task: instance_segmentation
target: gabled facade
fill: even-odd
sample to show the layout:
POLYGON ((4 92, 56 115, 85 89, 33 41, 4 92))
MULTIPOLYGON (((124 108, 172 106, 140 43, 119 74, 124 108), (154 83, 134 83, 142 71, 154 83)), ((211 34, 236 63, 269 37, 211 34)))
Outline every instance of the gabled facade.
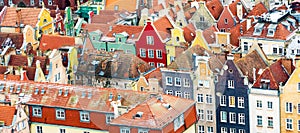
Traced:
POLYGON ((216 20, 210 12, 206 5, 206 3, 202 1, 200 1, 199 6, 199 7, 192 17, 189 21, 195 25, 196 29, 199 29, 204 30, 210 27, 215 23, 216 23, 216 20))
POLYGON ((281 126, 280 127, 280 131, 281 133, 285 133, 298 132, 299 130, 299 126, 298 126, 300 122, 299 120, 300 106, 299 100, 296 100, 300 98, 299 92, 300 90, 300 86, 299 81, 300 81, 299 77, 300 71, 299 62, 297 62, 296 65, 296 67, 294 71, 290 76, 290 77, 286 83, 280 91, 280 117, 280 122, 281 126))
POLYGON ((222 71, 221 69, 220 74, 216 80, 217 80, 215 85, 216 91, 216 124, 217 122, 216 129, 217 132, 235 132, 244 133, 250 131, 249 125, 249 121, 248 88, 248 79, 240 71, 233 61, 233 57, 231 55, 227 55, 227 60, 223 66, 222 71))
POLYGON ((162 38, 159 33, 151 22, 147 22, 147 24, 145 25, 143 30, 139 37, 138 41, 136 41, 136 55, 140 58, 148 63, 152 66, 159 67, 163 66, 167 66, 167 60, 166 55, 165 42, 163 42, 162 38))
POLYGON ((300 33, 298 31, 300 30, 297 30, 294 36, 291 40, 290 44, 287 46, 286 51, 286 55, 284 55, 288 58, 291 58, 296 59, 294 58, 299 58, 300 54, 300 33))
MULTIPOLYGON (((249 116, 251 132, 255 133, 258 132, 280 132, 280 111, 283 107, 280 107, 279 98, 279 92, 282 88, 285 83, 289 78, 288 72, 286 72, 286 68, 284 68, 284 65, 287 65, 287 62, 280 60, 274 63, 269 67, 266 68, 257 78, 255 82, 249 91, 249 116)), ((288 63, 292 65, 291 59, 288 63)))
POLYGON ((234 27, 238 22, 239 24, 239 18, 236 18, 231 12, 229 8, 229 6, 224 6, 224 8, 217 22, 217 26, 221 33, 222 32, 229 32, 230 30, 230 28, 234 27))

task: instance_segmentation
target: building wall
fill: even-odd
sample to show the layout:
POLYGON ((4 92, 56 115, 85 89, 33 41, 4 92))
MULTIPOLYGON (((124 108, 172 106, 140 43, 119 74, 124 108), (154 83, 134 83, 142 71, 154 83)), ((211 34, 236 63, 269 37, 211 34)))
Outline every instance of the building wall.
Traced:
POLYGON ((194 45, 198 45, 208 50, 209 48, 207 43, 205 39, 204 40, 203 31, 201 30, 196 30, 196 36, 194 40, 192 42, 191 47, 196 46, 194 45))
POLYGON ((194 99, 194 93, 192 76, 190 72, 184 72, 168 70, 161 70, 162 74, 162 85, 163 91, 166 95, 168 90, 172 90, 172 95, 176 96, 176 91, 180 91, 181 92, 181 96, 182 98, 186 98, 185 95, 185 93, 189 93, 190 97, 189 99, 194 99), (181 79, 181 84, 180 86, 176 86, 175 83, 175 77, 177 77, 181 79), (166 77, 172 77, 172 85, 167 85, 166 77), (184 86, 184 78, 188 79, 189 81, 190 86, 184 86))
MULTIPOLYGON (((106 123, 106 115, 102 113, 96 112, 90 112, 90 122, 81 122, 80 119, 80 111, 78 110, 65 109, 65 120, 57 120, 56 117, 56 108, 52 107, 42 107, 42 117, 36 117, 32 116, 32 106, 34 105, 29 105, 29 117, 31 122, 36 123, 50 124, 57 125, 53 128, 55 128, 58 130, 59 130, 59 126, 70 126, 83 128, 87 128, 99 130, 108 130, 108 126, 106 123)), ((31 129, 34 129, 35 126, 38 126, 36 125, 31 125, 31 129)))
POLYGON ((43 133, 59 133, 60 131, 60 129, 65 129, 66 133, 83 133, 84 131, 92 133, 110 133, 106 130, 97 130, 86 128, 81 128, 69 126, 58 125, 54 124, 49 124, 33 122, 32 124, 31 122, 31 125, 30 130, 31 128, 31 133, 38 133, 37 130, 37 126, 41 126, 43 131, 43 133))
POLYGON ((223 11, 219 18, 218 23, 217 21, 217 26, 219 30, 224 29, 225 29, 225 32, 229 32, 231 30, 229 29, 236 25, 236 23, 232 16, 228 6, 226 6, 223 11), (225 19, 227 19, 227 23, 225 23, 225 19))
POLYGON ((256 88, 251 88, 249 92, 249 112, 250 130, 251 128, 250 133, 255 133, 259 132, 264 133, 262 132, 269 133, 279 133, 280 131, 280 114, 279 93, 277 90, 268 90, 256 88), (257 115, 262 116, 262 126, 257 126, 257 115), (268 127, 268 117, 273 117, 273 127, 268 127), (262 108, 257 108, 257 100, 261 100, 262 102, 262 108), (272 109, 268 109, 268 102, 272 102, 272 109))
POLYGON ((180 42, 186 42, 184 37, 183 34, 183 30, 181 28, 177 27, 175 27, 175 28, 171 30, 171 40, 166 43, 167 59, 167 64, 169 65, 171 62, 171 56, 174 57, 176 57, 176 53, 175 46, 180 46, 180 42), (177 39, 178 37, 178 41, 177 39))
POLYGON ((300 96, 300 94, 298 90, 297 90, 299 87, 300 76, 299 78, 300 71, 299 64, 297 61, 297 66, 296 68, 290 77, 281 91, 280 98, 280 116, 281 130, 280 128, 281 133, 295 133, 299 131, 298 126, 298 120, 300 120, 300 117, 298 112, 299 108, 298 104, 300 104, 299 100, 300 96), (292 119, 293 124, 292 125, 293 130, 286 130, 286 120, 287 118, 292 119), (287 113, 286 110, 286 104, 287 102, 292 103, 292 113, 287 113))
MULTIPOLYGON (((43 34, 53 34, 54 28, 53 22, 53 18, 50 16, 50 12, 48 10, 44 9, 42 9, 39 15, 39 19, 38 17, 39 20, 36 25, 37 26, 42 30, 43 34), (46 22, 43 21, 46 20, 46 22)), ((41 33, 40 35, 39 30, 36 30, 36 38, 37 38, 41 37, 41 33)))
POLYGON ((66 73, 66 69, 63 65, 62 63, 62 59, 60 53, 59 51, 59 53, 55 53, 56 55, 52 58, 50 60, 50 65, 51 75, 47 75, 49 76, 47 77, 51 83, 55 83, 66 84, 68 80, 66 73), (59 75, 57 74, 60 73, 60 80, 56 81, 55 80, 55 75, 59 75))
POLYGON ((193 22, 195 25, 197 29, 205 30, 206 29, 210 27, 215 21, 215 20, 211 14, 210 13, 206 6, 205 2, 200 2, 199 5, 199 9, 197 10, 189 21, 193 22), (201 16, 204 17, 204 21, 200 21, 200 18, 201 16))

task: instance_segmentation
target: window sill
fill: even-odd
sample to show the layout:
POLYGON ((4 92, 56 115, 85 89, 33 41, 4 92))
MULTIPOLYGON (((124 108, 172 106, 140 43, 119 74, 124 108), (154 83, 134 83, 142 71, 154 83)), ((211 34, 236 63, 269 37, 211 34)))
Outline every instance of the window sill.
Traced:
POLYGON ((267 128, 273 128, 273 126, 271 127, 272 126, 267 126, 267 128))
POLYGON ((255 125, 258 127, 264 127, 261 125, 255 125))

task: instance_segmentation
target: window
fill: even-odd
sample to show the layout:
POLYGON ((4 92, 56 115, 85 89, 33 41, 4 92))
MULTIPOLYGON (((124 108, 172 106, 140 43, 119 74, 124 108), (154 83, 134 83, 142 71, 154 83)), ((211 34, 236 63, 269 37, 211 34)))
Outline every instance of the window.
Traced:
POLYGON ((292 113, 292 103, 286 102, 286 113, 292 113))
POLYGON ((181 91, 175 91, 175 96, 179 97, 183 96, 182 95, 181 91))
POLYGON ((60 133, 66 133, 66 130, 64 129, 60 129, 60 133))
POLYGON ((167 85, 172 85, 173 84, 172 81, 172 77, 166 77, 166 81, 167 85))
POLYGON ((37 126, 37 133, 43 133, 42 126, 37 126))
POLYGON ((257 100, 257 108, 262 108, 262 101, 261 100, 257 100))
POLYGON ((189 99, 190 99, 190 93, 188 92, 184 92, 184 98, 189 99))
POLYGON ((221 122, 227 122, 227 112, 225 111, 221 111, 221 122))
POLYGON ((43 6, 42 5, 43 0, 39 0, 39 6, 43 6))
POLYGON ((213 133, 213 127, 207 127, 207 133, 213 133))
POLYGON ((226 95, 222 95, 220 98, 220 106, 226 106, 226 95))
POLYGON ((120 133, 130 133, 130 128, 125 127, 121 127, 120 129, 120 133))
POLYGON ((300 92, 300 83, 298 83, 297 91, 300 92))
POLYGON ((207 93, 206 97, 206 101, 208 104, 212 104, 212 95, 208 95, 207 93))
POLYGON ((204 17, 202 16, 200 16, 199 20, 201 21, 199 22, 204 22, 204 17))
POLYGON ((138 129, 138 133, 148 133, 149 131, 150 130, 144 129, 138 129))
POLYGON ((287 119, 286 120, 286 129, 289 130, 293 130, 293 126, 292 128, 293 124, 292 126, 293 122, 293 120, 289 118, 287 119))
POLYGON ((230 128, 230 133, 236 133, 236 129, 234 128, 230 128))
POLYGON ((221 32, 225 32, 225 28, 221 28, 220 31, 221 32))
POLYGON ((262 126, 262 116, 257 116, 257 126, 262 126))
POLYGON ((299 115, 300 113, 300 104, 298 104, 298 111, 297 111, 299 115))
POLYGON ((42 117, 42 111, 41 107, 32 107, 32 115, 35 117, 42 117))
POLYGON ((175 77, 175 86, 181 86, 181 78, 175 77))
POLYGON ((184 126, 184 115, 182 114, 174 120, 174 131, 175 131, 181 127, 183 124, 184 126))
POLYGON ((298 120, 298 131, 300 131, 300 120, 298 120))
POLYGON ((0 0, 0 6, 4 6, 4 0, 0 0))
POLYGON ((189 79, 185 78, 183 79, 184 83, 184 87, 190 87, 190 84, 189 79))
POLYGON ((146 36, 147 42, 147 44, 152 45, 154 44, 154 41, 153 36, 146 36))
POLYGON ((48 5, 52 5, 52 0, 48 0, 48 5))
POLYGON ((228 24, 228 19, 224 19, 224 23, 227 24, 228 24))
POLYGON ((198 133, 205 133, 205 130, 203 125, 199 125, 198 128, 198 133))
POLYGON ((155 66, 155 63, 153 62, 149 62, 150 66, 155 66))
POLYGON ((239 129, 239 133, 246 133, 244 129, 239 129))
POLYGON ((273 107, 273 105, 271 101, 268 101, 267 103, 267 107, 268 109, 272 109, 273 107))
POLYGON ((234 81, 232 80, 228 80, 228 88, 234 88, 234 81))
POLYGON ((212 110, 207 110, 207 121, 213 121, 213 114, 212 110))
POLYGON ((273 125, 273 117, 268 117, 268 127, 271 127, 272 129, 273 125))
POLYGON ((119 7, 118 5, 115 5, 114 8, 115 11, 118 11, 119 7))
POLYGON ((111 122, 112 119, 114 119, 114 114, 106 114, 106 122, 107 124, 111 122))
POLYGON ((197 102, 199 103, 203 103, 203 94, 197 94, 197 102))
POLYGON ((204 110, 202 109, 198 109, 199 118, 200 120, 204 120, 204 110))
POLYGON ((204 83, 204 87, 209 88, 209 81, 208 80, 204 80, 203 83, 204 83))
POLYGON ((279 54, 282 54, 283 53, 283 49, 284 48, 280 47, 278 49, 279 54))
POLYGON ((235 107, 235 97, 233 96, 229 96, 229 107, 235 107))
POLYGON ((144 49, 140 49, 140 56, 142 57, 146 57, 146 50, 144 49))
POLYGON ((277 47, 273 47, 273 53, 276 54, 277 54, 277 47))
POLYGON ((162 51, 160 50, 156 50, 156 54, 157 58, 162 58, 162 51))
POLYGON ((238 113, 238 124, 245 124, 245 114, 243 113, 238 113))
POLYGON ((167 90, 166 93, 168 95, 173 95, 173 91, 171 90, 167 90))
POLYGON ((11 5, 13 4, 12 0, 8 0, 8 4, 11 5))
POLYGON ((225 127, 221 127, 221 133, 227 133, 227 128, 225 127))
POLYGON ((236 123, 236 113, 232 112, 230 112, 229 115, 229 122, 232 123, 236 123))
POLYGON ((63 109, 56 109, 56 119, 65 119, 65 110, 63 109))
POLYGON ((244 108, 244 97, 238 97, 238 108, 244 108))
POLYGON ((152 49, 148 49, 148 57, 150 58, 154 58, 154 50, 152 49))
POLYGON ((89 133, 91 132, 85 131, 82 133, 89 133))
POLYGON ((204 81, 203 80, 199 80, 198 83, 198 87, 203 87, 204 85, 204 81))

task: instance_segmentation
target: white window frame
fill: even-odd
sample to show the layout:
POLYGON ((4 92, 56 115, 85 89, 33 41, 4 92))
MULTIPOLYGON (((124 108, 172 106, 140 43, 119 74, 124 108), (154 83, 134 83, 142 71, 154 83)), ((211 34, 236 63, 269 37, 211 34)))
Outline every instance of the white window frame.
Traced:
POLYGON ((184 92, 184 98, 189 99, 190 99, 190 93, 188 92, 184 92))
POLYGON ((238 124, 245 125, 245 114, 243 113, 238 113, 238 124))
POLYGON ((206 120, 210 122, 213 122, 213 111, 211 110, 207 110, 206 113, 206 120))
POLYGON ((228 80, 228 88, 234 89, 234 80, 228 80))
POLYGON ((286 102, 285 108, 285 112, 288 113, 293 113, 293 104, 290 102, 286 102))
POLYGON ((56 119, 61 120, 65 120, 65 110, 63 109, 56 109, 56 119))
POLYGON ((162 57, 162 50, 156 50, 156 58, 161 59, 162 59, 163 55, 162 57))
POLYGON ((4 0, 0 0, 0 6, 4 6, 4 0))
POLYGON ((175 86, 181 86, 181 78, 177 77, 175 77, 175 86))
POLYGON ((246 133, 244 129, 239 129, 239 133, 246 133))
POLYGON ((173 95, 173 90, 166 90, 166 94, 169 95, 173 95))
POLYGON ((197 94, 197 102, 199 103, 203 103, 204 99, 204 95, 202 94, 197 94))
POLYGON ((155 63, 153 62, 149 62, 149 65, 155 67, 155 63))
POLYGON ((236 133, 236 128, 230 128, 230 133, 236 133))
POLYGON ((146 50, 141 48, 140 51, 140 57, 141 57, 145 58, 146 56, 146 50))
POLYGON ((244 108, 244 103, 245 105, 244 101, 244 97, 238 97, 238 108, 244 108))
POLYGON ((213 102, 212 95, 208 94, 206 94, 206 95, 206 103, 208 104, 212 104, 213 103, 212 100, 213 102))
POLYGON ((174 121, 174 131, 178 130, 180 127, 184 125, 184 114, 180 114, 174 121))
POLYGON ((148 57, 150 58, 154 58, 154 50, 152 49, 148 49, 148 57), (153 52, 150 52, 151 51, 153 52))
POLYGON ((199 125, 198 128, 198 133, 205 133, 205 126, 203 125, 199 125))
POLYGON ((42 126, 37 126, 36 129, 37 133, 43 133, 43 131, 42 126))
POLYGON ((120 133, 130 133, 130 128, 128 127, 121 127, 120 129, 120 133))
POLYGON ((140 129, 139 127, 138 132, 139 133, 149 133, 149 130, 147 129, 140 129))
POLYGON ((221 127, 221 133, 227 133, 227 128, 225 127, 221 127))
POLYGON ((43 0, 39 0, 39 6, 43 6, 42 5, 43 0))
POLYGON ((286 122, 285 120, 286 124, 286 130, 293 130, 293 119, 290 118, 286 118, 286 122), (290 124, 290 128, 289 126, 290 124))
POLYGON ((262 100, 256 100, 256 108, 261 109, 263 105, 262 104, 262 100))
POLYGON ((219 121, 223 122, 227 122, 227 112, 225 111, 220 111, 220 118, 221 120, 219 121))
POLYGON ((154 45, 154 37, 152 36, 146 36, 146 40, 148 45, 154 45))
POLYGON ((271 101, 267 101, 267 108, 271 110, 273 109, 273 102, 271 101))
POLYGON ((234 112, 229 112, 229 122, 232 123, 236 123, 236 113, 234 112))
POLYGON ((80 121, 83 122, 90 122, 90 113, 85 111, 80 111, 80 121))
POLYGON ((268 126, 269 128, 273 128, 274 124, 274 120, 273 117, 267 117, 268 126))
POLYGON ((298 103, 297 110, 298 108, 297 113, 300 114, 300 103, 298 103))
POLYGON ((66 133, 66 129, 60 128, 60 133, 66 133))
POLYGON ((106 124, 109 124, 114 118, 114 114, 106 114, 106 124))
POLYGON ((175 96, 180 97, 182 97, 182 92, 180 91, 175 91, 175 96))
POLYGON ((183 79, 184 83, 184 87, 190 87, 190 83, 188 78, 185 78, 183 79))
POLYGON ((48 5, 53 5, 53 1, 52 0, 48 0, 48 5))
POLYGON ((168 76, 166 78, 166 85, 172 86, 173 84, 173 82, 172 77, 168 76))
POLYGON ((214 133, 213 128, 214 127, 208 126, 207 129, 207 133, 214 133))
POLYGON ((261 115, 257 115, 256 120, 257 118, 257 124, 255 125, 259 126, 262 126, 263 124, 263 120, 261 115))
POLYGON ((198 109, 199 120, 200 120, 204 121, 205 119, 204 114, 204 110, 202 109, 198 109))
POLYGON ((42 108, 40 107, 32 107, 32 116, 35 117, 42 117, 42 108))
POLYGON ((300 120, 298 120, 298 131, 300 131, 300 120))
POLYGON ((226 106, 226 98, 227 96, 226 95, 222 95, 221 97, 220 95, 220 106, 226 106))

